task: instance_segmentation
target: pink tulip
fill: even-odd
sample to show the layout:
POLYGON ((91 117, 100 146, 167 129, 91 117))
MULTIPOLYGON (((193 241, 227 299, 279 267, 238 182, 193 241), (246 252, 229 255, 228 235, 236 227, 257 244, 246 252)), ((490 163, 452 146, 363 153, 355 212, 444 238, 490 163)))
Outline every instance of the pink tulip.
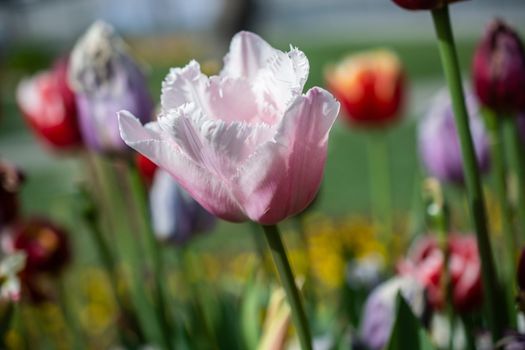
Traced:
POLYGON ((325 90, 315 87, 302 94, 309 70, 309 62, 303 53, 294 47, 287 53, 276 50, 257 35, 243 31, 234 37, 222 71, 218 76, 208 77, 201 73, 199 64, 193 61, 183 68, 172 69, 162 85, 161 112, 157 120, 143 127, 137 118, 127 111, 118 112, 121 135, 126 143, 166 170, 209 212, 226 220, 237 222, 249 219, 262 224, 274 224, 303 210, 315 197, 321 182, 326 157, 328 136, 339 110, 339 103, 325 90))

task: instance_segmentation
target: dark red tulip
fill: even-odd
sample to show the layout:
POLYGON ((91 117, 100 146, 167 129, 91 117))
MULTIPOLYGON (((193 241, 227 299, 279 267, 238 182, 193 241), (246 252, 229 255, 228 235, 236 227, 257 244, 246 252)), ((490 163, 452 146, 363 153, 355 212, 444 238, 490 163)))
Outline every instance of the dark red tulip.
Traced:
POLYGON ((13 249, 25 252, 27 257, 26 266, 24 272, 30 275, 36 273, 44 272, 53 273, 59 273, 70 260, 70 251, 69 240, 64 229, 46 219, 38 218, 32 218, 21 222, 13 228, 13 249))
MULTIPOLYGON (((473 235, 458 235, 454 234, 449 236, 448 244, 449 254, 449 271, 452 290, 452 300, 455 310, 461 313, 471 312, 482 304, 482 291, 481 268, 476 239, 473 235)), ((442 280, 444 272, 444 255, 438 244, 437 240, 432 236, 424 236, 416 241, 407 258, 398 265, 399 274, 412 276, 425 285, 430 305, 436 309, 443 309, 445 302, 445 292, 442 280)))
POLYGON ((375 50, 346 57, 343 61, 327 70, 326 77, 328 87, 342 104, 344 114, 351 125, 366 127, 382 127, 400 118, 405 94, 405 82, 404 75, 400 60, 393 52, 385 50, 375 50))
POLYGON ((448 4, 455 2, 461 1, 463 0, 391 0, 395 3, 401 7, 410 10, 431 10, 435 9, 440 8, 448 4))
POLYGON ((499 113, 515 113, 525 110, 525 53, 522 41, 515 31, 501 20, 495 20, 488 26, 484 36, 479 43, 474 56, 473 67, 473 80, 476 93, 482 104, 499 113))
POLYGON ((0 231, 6 226, 11 224, 18 218, 19 212, 19 208, 18 193, 24 177, 20 171, 12 165, 4 161, 0 160, 0 231))
POLYGON ((77 112, 75 98, 67 79, 67 72, 68 64, 66 59, 60 59, 50 71, 41 72, 30 78, 22 80, 19 84, 17 91, 17 99, 18 105, 25 119, 38 138, 53 149, 58 150, 70 150, 79 147, 82 141, 77 121, 77 112))

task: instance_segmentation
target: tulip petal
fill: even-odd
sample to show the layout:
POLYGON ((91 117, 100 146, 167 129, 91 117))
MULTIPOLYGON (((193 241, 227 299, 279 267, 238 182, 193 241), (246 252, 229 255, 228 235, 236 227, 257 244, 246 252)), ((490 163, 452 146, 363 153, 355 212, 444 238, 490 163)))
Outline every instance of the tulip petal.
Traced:
POLYGON ((308 61, 303 53, 297 49, 293 49, 288 53, 284 53, 280 51, 276 50, 274 54, 260 70, 258 75, 253 81, 253 87, 255 94, 258 98, 258 102, 260 106, 270 106, 282 115, 295 99, 301 94, 309 72, 309 65, 308 61))
POLYGON ((278 130, 274 140, 268 142, 243 164, 239 171, 238 180, 241 189, 238 195, 239 201, 243 206, 248 217, 254 221, 266 224, 272 224, 301 211, 313 200, 322 178, 326 156, 327 140, 329 131, 337 116, 339 109, 339 103, 325 90, 318 88, 312 88, 292 105, 286 113, 278 130))
POLYGON ((267 103, 283 113, 294 98, 301 94, 309 73, 309 64, 307 58, 300 50, 293 48, 287 53, 273 48, 265 41, 255 34, 247 32, 240 32, 232 40, 229 53, 225 58, 224 67, 220 75, 223 77, 244 78, 253 83, 255 94, 258 98, 259 105, 264 107, 267 103))
POLYGON ((209 104, 206 96, 209 83, 208 77, 201 72, 199 63, 193 60, 182 68, 172 68, 162 84, 161 101, 161 107, 163 111, 168 111, 172 109, 176 109, 187 103, 193 103, 205 112, 209 111, 209 104))
POLYGON ((177 144, 174 138, 162 130, 157 123, 150 123, 145 126, 141 125, 137 118, 127 111, 118 112, 121 136, 128 145, 144 155, 159 166, 165 169, 175 178, 177 182, 191 194, 193 198, 211 213, 226 220, 237 222, 245 220, 246 218, 235 199, 221 180, 186 155, 177 144))
POLYGON ((194 108, 192 104, 187 104, 177 110, 160 117, 158 121, 159 127, 171 135, 176 143, 185 154, 195 162, 228 180, 235 175, 236 168, 253 153, 259 145, 264 143, 273 137, 273 129, 265 124, 251 124, 240 122, 227 123, 221 120, 207 120, 200 110, 194 108))
POLYGON ((275 49, 259 36, 253 33, 244 31, 238 33, 233 37, 230 45, 229 52, 224 59, 224 67, 220 74, 222 76, 228 76, 238 78, 242 77, 252 81, 259 72, 274 55, 280 51, 275 49))

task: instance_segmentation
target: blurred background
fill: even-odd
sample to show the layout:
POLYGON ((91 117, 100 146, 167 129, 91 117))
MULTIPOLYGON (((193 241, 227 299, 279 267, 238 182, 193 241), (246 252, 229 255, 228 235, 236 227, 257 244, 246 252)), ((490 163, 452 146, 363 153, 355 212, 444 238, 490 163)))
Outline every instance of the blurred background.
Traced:
MULTIPOLYGON (((25 126, 14 101, 16 85, 21 78, 49 66, 53 58, 70 50, 76 40, 94 20, 101 19, 110 22, 132 47, 132 51, 148 70, 150 89, 154 97, 158 99, 162 80, 170 67, 183 66, 193 57, 218 69, 232 35, 240 29, 255 31, 276 47, 286 50, 291 43, 307 53, 311 67, 307 86, 324 86, 323 72, 327 64, 334 63, 346 54, 367 48, 384 47, 393 49, 402 59, 408 78, 408 97, 404 120, 389 133, 394 208, 400 213, 406 213, 418 196, 419 185, 415 180, 419 169, 415 147, 415 120, 423 115, 430 99, 444 85, 441 75, 438 52, 433 40, 433 30, 430 15, 424 11, 417 13, 402 11, 389 1, 369 0, 195 0, 190 2, 181 0, 79 0, 71 1, 49 0, 2 0, 0 4, 0 75, 1 87, 0 154, 25 169, 30 175, 22 193, 25 211, 51 211, 58 198, 72 190, 78 170, 75 160, 67 157, 52 157, 38 145, 25 126)), ((337 125, 333 132, 322 193, 317 209, 334 215, 367 214, 369 206, 368 179, 363 134, 337 125)), ((460 61, 467 79, 475 43, 489 20, 496 16, 504 18, 520 31, 525 28, 525 2, 518 0, 477 0, 455 3, 452 19, 459 46, 460 61)), ((223 232, 238 231, 237 225, 221 224, 217 230, 223 232)))
MULTIPOLYGON (((130 46, 132 53, 147 70, 149 87, 153 97, 158 101, 162 82, 170 67, 184 66, 193 57, 213 71, 220 68, 231 37, 240 30, 253 30, 275 47, 286 51, 290 44, 305 52, 310 61, 310 75, 306 87, 325 86, 324 73, 326 66, 339 60, 346 54, 376 47, 390 48, 398 54, 404 66, 408 85, 408 96, 403 119, 386 133, 387 140, 395 231, 408 235, 424 230, 421 199, 421 180, 424 175, 419 162, 416 143, 417 122, 424 114, 431 99, 444 85, 430 14, 425 11, 414 13, 402 10, 385 0, 113 0, 0 0, 0 156, 13 162, 26 173, 26 181, 21 191, 22 208, 25 214, 42 214, 58 220, 68 228, 73 236, 75 268, 93 268, 97 260, 84 231, 70 214, 76 203, 79 183, 84 175, 80 158, 53 155, 42 147, 26 126, 16 105, 15 97, 16 87, 21 78, 47 68, 56 57, 71 50, 77 38, 98 18, 113 25, 130 46)), ((338 123, 332 131, 324 181, 311 215, 316 221, 311 230, 335 230, 330 220, 349 220, 350 226, 340 229, 364 237, 371 234, 369 224, 371 214, 370 177, 366 147, 367 133, 338 123)), ((452 19, 458 45, 460 62, 466 81, 470 81, 470 67, 475 46, 488 22, 495 17, 502 17, 521 33, 525 33, 525 2, 521 0, 471 0, 453 5, 452 19)), ((243 270, 244 262, 239 256, 252 249, 251 228, 246 224, 232 224, 221 221, 211 234, 199 236, 191 244, 193 248, 206 254, 211 251, 234 270, 243 270)), ((96 271, 84 270, 82 274, 67 276, 75 284, 86 276, 96 277, 96 271)), ((318 271, 330 285, 330 269, 339 269, 327 262, 327 269, 318 271)), ((286 239, 293 240, 287 232, 295 230, 294 221, 283 224, 286 239)), ((208 265, 211 274, 219 274, 221 264, 213 262, 208 265)), ((460 229, 468 224, 461 214, 455 228, 460 229)), ((465 202, 453 203, 466 214, 465 202)), ((383 248, 372 246, 363 248, 385 252, 383 248)), ((210 262, 204 258, 202 265, 210 262)))

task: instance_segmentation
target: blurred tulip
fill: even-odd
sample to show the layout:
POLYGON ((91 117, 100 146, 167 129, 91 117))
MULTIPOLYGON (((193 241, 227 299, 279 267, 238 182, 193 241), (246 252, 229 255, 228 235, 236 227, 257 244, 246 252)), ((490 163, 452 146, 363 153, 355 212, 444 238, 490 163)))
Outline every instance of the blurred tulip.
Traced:
POLYGON ((346 265, 346 281, 349 286, 361 288, 371 288, 375 286, 380 282, 384 269, 385 265, 383 257, 379 253, 375 252, 360 258, 353 259, 346 265))
POLYGON ((45 219, 37 218, 32 218, 19 223, 12 229, 12 248, 16 251, 21 251, 25 253, 27 257, 24 272, 29 274, 42 272, 57 273, 61 271, 70 260, 70 250, 69 241, 65 230, 45 219))
POLYGON ((339 110, 339 105, 328 92, 315 86, 303 95, 302 90, 309 71, 309 62, 302 52, 294 48, 287 53, 274 49, 260 37, 248 32, 241 32, 234 37, 221 74, 209 78, 201 73, 199 64, 193 61, 183 68, 172 69, 163 84, 161 100, 162 110, 158 120, 144 127, 128 110, 119 113, 121 133, 125 142, 171 173, 180 185, 211 213, 226 220, 237 222, 250 219, 261 224, 274 224, 303 210, 315 197, 322 178, 326 156, 328 134, 339 110))
MULTIPOLYGON (((423 163, 430 174, 443 182, 449 182, 462 185, 464 181, 462 156, 451 104, 448 92, 443 91, 438 94, 432 104, 427 114, 421 122, 418 129, 419 152, 423 163)), ((467 107, 470 117, 470 126, 473 143, 480 171, 484 173, 488 172, 490 164, 490 151, 489 138, 480 115, 479 108, 472 94, 466 90, 466 99, 467 107)))
POLYGON ((21 172, 12 165, 4 161, 0 160, 0 233, 3 228, 13 223, 18 218, 19 212, 18 192, 23 181, 24 177, 21 172))
POLYGON ((401 7, 410 10, 431 10, 439 8, 452 3, 460 1, 465 1, 463 0, 391 0, 395 3, 401 7))
POLYGON ((521 350, 525 349, 525 334, 521 334, 516 332, 510 332, 510 334, 508 334, 501 340, 497 343, 495 349, 510 350, 521 350))
POLYGON ((154 106, 149 94, 145 77, 137 64, 126 51, 124 42, 116 34, 111 26, 102 22, 96 22, 88 30, 84 36, 79 39, 72 52, 69 76, 76 95, 81 131, 87 148, 98 152, 111 153, 121 153, 126 151, 127 147, 120 137, 117 116, 117 112, 122 109, 126 109, 137 115, 142 122, 147 122, 151 119, 154 106))
POLYGON ((375 50, 348 56, 335 66, 329 68, 326 73, 327 86, 341 102, 348 121, 353 125, 365 127, 381 127, 391 123, 400 117, 406 90, 403 70, 400 60, 394 52, 387 50, 375 50))
POLYGON ((376 287, 369 296, 364 307, 361 319, 361 326, 359 332, 359 340, 372 350, 381 349, 387 344, 395 320, 396 304, 396 298, 399 292, 402 295, 411 307, 416 316, 421 317, 424 313, 426 307, 424 288, 418 281, 410 277, 394 277, 376 287))
POLYGON ((148 187, 152 184, 157 169, 157 165, 151 161, 146 157, 140 153, 136 153, 135 157, 135 161, 136 165, 141 177, 148 187))
POLYGON ((64 58, 57 61, 51 70, 38 73, 33 77, 22 80, 18 86, 16 94, 18 105, 25 119, 36 135, 48 146, 55 150, 71 150, 81 146, 82 141, 77 121, 77 111, 74 94, 70 88, 67 78, 68 61, 64 58))
MULTIPOLYGON (((450 235, 448 240, 450 281, 452 292, 452 302, 456 311, 462 313, 470 312, 481 306, 482 300, 482 290, 481 269, 476 238, 472 235, 450 235)), ((442 282, 444 271, 444 256, 434 236, 425 236, 420 238, 415 242, 408 255, 407 259, 399 263, 398 272, 402 275, 412 276, 425 286, 427 291, 430 305, 436 309, 443 309, 445 302, 444 286, 442 282)))
POLYGON ((519 35, 510 27, 500 20, 495 20, 488 27, 484 36, 478 45, 475 53, 473 65, 473 78, 475 90, 480 101, 484 105, 499 113, 519 112, 525 110, 525 51, 519 35))
POLYGON ((177 244, 182 244, 192 238, 195 234, 209 230, 214 226, 216 219, 197 203, 186 191, 181 188, 168 172, 160 169, 156 172, 150 191, 150 198, 152 219, 154 230, 159 239, 171 242, 177 244))
POLYGON ((23 253, 15 253, 4 256, 0 263, 0 299, 17 302, 20 298, 21 292, 21 285, 19 275, 24 268, 26 263, 26 255, 23 253))

